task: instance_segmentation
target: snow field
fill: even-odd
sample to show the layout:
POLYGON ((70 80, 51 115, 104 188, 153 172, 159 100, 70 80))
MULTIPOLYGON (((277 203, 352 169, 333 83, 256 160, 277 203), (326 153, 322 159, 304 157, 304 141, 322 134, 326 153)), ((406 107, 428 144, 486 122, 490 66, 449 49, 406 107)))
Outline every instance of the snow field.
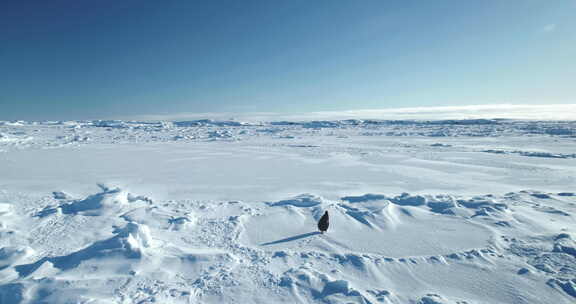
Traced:
POLYGON ((352 121, 252 124, 206 121, 152 124, 115 121, 35 123, 20 122, 0 124, 0 225, 0 304, 61 303, 314 303, 572 303, 576 297, 576 207, 573 123, 498 121, 415 122, 352 121), (328 233, 317 233, 316 222, 327 209, 331 216, 328 233))
POLYGON ((566 304, 573 295, 576 246, 570 233, 532 235, 530 230, 537 227, 546 232, 565 225, 560 231, 573 229, 569 222, 559 222, 559 218, 572 218, 558 211, 575 211, 576 196, 571 193, 549 194, 531 192, 510 193, 502 197, 489 196, 470 198, 404 194, 393 197, 372 194, 345 197, 338 201, 330 201, 318 196, 307 194, 276 202, 264 202, 256 206, 241 202, 159 202, 115 188, 101 187, 99 192, 80 199, 62 198, 62 192, 56 192, 52 199, 44 199, 51 206, 36 209, 29 205, 17 212, 31 211, 26 228, 19 227, 3 213, 0 293, 4 303, 37 303, 140 302, 185 303, 211 301, 237 302, 239 297, 255 302, 296 300, 302 302, 363 303, 419 301, 423 303, 456 303, 461 300, 469 303, 508 302, 519 296, 527 302, 536 302, 543 297, 566 304), (515 205, 554 220, 553 227, 540 226, 515 215, 515 205), (315 222, 323 210, 330 210, 333 226, 325 236, 315 232, 315 222), (66 237, 67 248, 62 251, 52 247, 66 237), (8 246, 22 239, 28 239, 28 246, 8 246), (247 292, 255 287, 264 288, 258 296, 247 292), (551 287, 533 292, 538 283, 551 287), (97 228, 102 236, 98 239, 90 238, 97 228), (554 200, 560 208, 545 207, 554 200), (517 289, 511 294, 507 284, 517 289), (514 236, 506 235, 510 229, 514 236))

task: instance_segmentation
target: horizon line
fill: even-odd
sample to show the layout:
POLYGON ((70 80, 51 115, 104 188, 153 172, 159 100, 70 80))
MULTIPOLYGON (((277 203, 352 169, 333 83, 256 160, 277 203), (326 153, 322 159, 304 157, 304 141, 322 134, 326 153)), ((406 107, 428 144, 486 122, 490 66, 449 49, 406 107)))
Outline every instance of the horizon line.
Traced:
POLYGON ((126 121, 178 121, 207 119, 225 121, 260 122, 289 121, 338 120, 348 120, 352 119, 363 120, 369 119, 376 120, 462 120, 485 119, 533 120, 548 121, 576 121, 576 104, 550 104, 524 105, 507 103, 505 104, 487 104, 456 106, 431 106, 365 109, 299 112, 284 113, 280 112, 204 112, 198 113, 186 112, 159 114, 115 115, 107 118, 89 119, 72 119, 56 120, 52 119, 40 120, 0 120, 2 122, 18 122, 81 121, 113 120, 126 121))

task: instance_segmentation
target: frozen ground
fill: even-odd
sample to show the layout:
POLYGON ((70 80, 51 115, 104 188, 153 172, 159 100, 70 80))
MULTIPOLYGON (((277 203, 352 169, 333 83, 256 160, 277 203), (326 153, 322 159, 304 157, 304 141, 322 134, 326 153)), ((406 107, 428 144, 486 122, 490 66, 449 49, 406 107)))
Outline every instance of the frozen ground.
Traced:
POLYGON ((482 119, 439 121, 389 121, 363 120, 255 123, 210 120, 151 123, 117 121, 23 122, 0 122, 0 304, 51 303, 436 303, 574 303, 576 293, 576 122, 546 122, 482 119), (328 209, 331 225, 327 234, 316 233, 316 221, 328 209))

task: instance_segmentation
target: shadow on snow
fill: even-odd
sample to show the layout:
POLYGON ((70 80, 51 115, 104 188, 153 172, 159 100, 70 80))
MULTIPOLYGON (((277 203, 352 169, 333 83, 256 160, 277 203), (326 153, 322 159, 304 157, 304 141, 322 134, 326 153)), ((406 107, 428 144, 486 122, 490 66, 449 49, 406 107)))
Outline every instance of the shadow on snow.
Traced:
POLYGON ((283 243, 286 242, 294 241, 300 239, 309 237, 320 234, 320 232, 316 231, 312 232, 310 232, 293 236, 286 238, 270 242, 260 244, 260 246, 265 246, 283 243))

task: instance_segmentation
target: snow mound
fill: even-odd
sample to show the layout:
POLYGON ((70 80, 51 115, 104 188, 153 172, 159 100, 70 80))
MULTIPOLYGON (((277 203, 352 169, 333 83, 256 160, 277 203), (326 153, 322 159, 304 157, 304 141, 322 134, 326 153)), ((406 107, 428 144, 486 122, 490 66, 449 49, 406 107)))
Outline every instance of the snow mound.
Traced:
POLYGON ((352 287, 350 282, 346 280, 341 280, 333 279, 329 276, 314 270, 308 267, 301 267, 297 269, 291 269, 285 272, 281 278, 279 286, 288 289, 295 297, 299 298, 303 297, 305 302, 345 303, 370 303, 369 294, 364 294, 352 287))
POLYGON ((283 200, 276 202, 267 203, 267 205, 272 207, 277 206, 287 206, 304 207, 304 208, 308 207, 312 207, 320 205, 323 203, 323 198, 315 195, 309 194, 302 194, 291 199, 283 200))
POLYGON ((233 138, 233 134, 230 132, 226 130, 216 130, 214 131, 210 131, 207 133, 207 137, 213 140, 233 138))
POLYGON ((547 283, 549 286, 557 288, 564 292, 570 296, 576 298, 576 279, 550 279, 547 283))
MULTIPOLYGON (((84 266, 88 268, 92 265, 112 260, 116 260, 124 258, 133 259, 140 259, 143 255, 146 249, 152 247, 153 243, 149 228, 141 224, 129 223, 123 228, 118 230, 116 236, 105 240, 95 242, 87 247, 63 256, 45 257, 32 264, 25 264, 14 267, 21 277, 26 277, 36 272, 44 263, 49 262, 56 268, 64 271, 84 266)), ((111 265, 116 268, 117 266, 111 265)))
POLYGON ((22 247, 9 246, 0 248, 0 270, 1 270, 7 267, 15 264, 25 259, 33 254, 34 250, 29 247, 22 247))
POLYGON ((418 195, 411 195, 408 193, 403 193, 400 195, 390 199, 392 202, 398 205, 405 206, 420 206, 425 204, 426 202, 426 198, 422 196, 418 195))
POLYGON ((10 204, 2 203, 0 203, 0 216, 5 216, 10 215, 11 211, 12 213, 12 208, 10 204))
POLYGON ((176 230, 178 231, 192 227, 196 222, 196 218, 193 217, 189 214, 183 216, 177 217, 172 216, 169 220, 169 224, 170 224, 172 230, 176 230))
MULTIPOLYGON (((367 194, 360 196, 350 196, 342 197, 341 200, 351 203, 365 203, 377 201, 386 201, 398 206, 427 206, 430 211, 441 214, 446 214, 451 215, 462 214, 462 212, 457 209, 461 207, 457 199, 452 196, 446 195, 411 195, 407 193, 402 193, 402 194, 394 197, 390 197, 380 194, 367 194)), ((486 205, 487 208, 491 203, 482 202, 478 202, 477 205, 472 206, 473 202, 462 202, 466 206, 473 209, 481 205, 486 205)), ((342 205, 345 209, 352 210, 353 208, 342 205)), ((504 205, 495 206, 500 209, 504 208, 504 205)))
POLYGON ((459 302, 453 301, 449 301, 441 296, 437 294, 427 294, 419 299, 417 303, 418 304, 464 304, 468 302, 463 302, 457 301, 459 302))
POLYGON ((17 139, 13 137, 6 134, 0 133, 0 142, 7 142, 17 140, 17 139))
POLYGON ((27 137, 25 132, 13 132, 15 133, 11 134, 0 133, 0 144, 10 144, 29 141, 33 140, 33 137, 28 136, 27 137))
POLYGON ((53 191, 52 194, 53 194, 53 198, 59 200, 68 200, 72 199, 70 195, 62 191, 53 191))
MULTIPOLYGON (((37 214, 40 218, 55 213, 59 213, 75 215, 78 214, 86 216, 99 216, 117 213, 131 203, 137 201, 145 201, 150 202, 148 198, 138 196, 134 196, 127 192, 119 188, 109 188, 104 186, 100 186, 102 191, 82 199, 64 203, 55 208, 53 207, 48 207, 37 214)), ((62 192, 54 192, 53 195, 56 199, 63 200, 68 200, 69 196, 62 192)))
MULTIPOLYGON (((356 203, 357 199, 352 199, 353 203, 331 203, 309 193, 292 199, 284 200, 274 203, 267 203, 268 207, 284 206, 286 208, 270 208, 262 210, 262 215, 243 217, 240 241, 249 246, 258 246, 266 250, 314 250, 324 252, 334 251, 339 252, 380 254, 391 257, 401 257, 449 254, 487 246, 491 235, 489 230, 462 217, 436 217, 424 203, 428 201, 424 197, 405 194, 394 199, 407 206, 397 204, 387 200, 366 201, 361 204, 356 203), (330 215, 330 227, 327 234, 321 235, 317 233, 316 223, 325 210, 328 210, 330 215), (251 227, 276 227, 273 229, 255 229, 251 227), (378 239, 378 242, 366 241, 378 239), (279 236, 278 231, 282 232, 279 236)), ((434 210, 442 209, 436 205, 449 206, 443 202, 433 201, 434 210)))
POLYGON ((455 198, 451 196, 447 195, 438 195, 434 196, 428 196, 426 199, 426 204, 430 209, 430 211, 441 214, 456 214, 457 202, 455 198))
POLYGON ((379 194, 372 194, 368 193, 360 196, 346 196, 341 198, 341 200, 347 201, 351 203, 358 203, 376 200, 382 200, 387 199, 387 197, 383 195, 379 194))
POLYGON ((556 252, 560 252, 565 253, 571 255, 576 258, 576 243, 568 234, 564 233, 562 233, 555 238, 554 248, 553 251, 556 252))
POLYGON ((518 273, 527 274, 533 271, 548 278, 547 284, 552 287, 564 292, 569 296, 576 297, 576 279, 576 247, 576 243, 568 233, 561 233, 555 236, 550 236, 535 238, 528 240, 521 240, 514 238, 505 238, 507 250, 516 255, 527 258, 527 262, 532 268, 521 269, 518 273))
POLYGON ((149 248, 153 246, 153 242, 150 230, 147 225, 130 222, 120 231, 119 230, 118 236, 125 239, 126 248, 129 256, 134 256, 138 257, 142 255, 144 249, 149 248))

